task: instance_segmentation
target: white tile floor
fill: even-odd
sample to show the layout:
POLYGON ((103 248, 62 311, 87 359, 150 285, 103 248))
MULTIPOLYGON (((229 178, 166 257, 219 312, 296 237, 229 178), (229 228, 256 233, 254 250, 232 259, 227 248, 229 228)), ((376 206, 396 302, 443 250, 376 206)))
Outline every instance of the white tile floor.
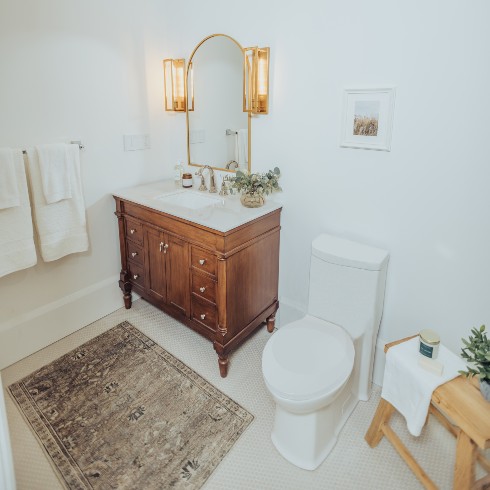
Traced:
MULTIPOLYGON (((264 385, 261 373, 261 356, 263 348, 270 335, 264 327, 258 331, 231 356, 229 376, 223 379, 219 376, 217 358, 210 342, 161 312, 142 300, 137 300, 130 310, 121 309, 3 370, 2 379, 5 387, 126 319, 251 412, 256 418, 214 472, 204 486, 205 490, 254 489, 272 490, 321 489, 417 489, 422 487, 388 442, 384 439, 376 449, 370 449, 363 439, 369 425, 379 400, 380 389, 375 386, 370 401, 360 402, 343 429, 336 447, 320 467, 312 472, 299 469, 287 462, 277 453, 270 440, 274 409, 273 403, 264 385)), ((6 395, 7 410, 12 442, 18 490, 52 490, 63 488, 39 444, 10 397, 6 395)), ((455 455, 455 440, 433 419, 418 439, 407 433, 402 417, 395 415, 391 424, 418 461, 441 489, 452 489, 452 473, 455 455)))

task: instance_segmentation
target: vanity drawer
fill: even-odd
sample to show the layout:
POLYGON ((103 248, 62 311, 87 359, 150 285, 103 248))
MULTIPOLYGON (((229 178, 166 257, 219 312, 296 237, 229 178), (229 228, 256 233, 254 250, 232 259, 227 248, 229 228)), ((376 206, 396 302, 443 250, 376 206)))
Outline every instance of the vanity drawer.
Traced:
POLYGON ((143 265, 144 261, 143 254, 143 249, 142 245, 136 243, 129 240, 127 240, 127 255, 128 259, 139 265, 143 265))
POLYGON ((129 263, 128 266, 129 278, 132 283, 138 285, 142 287, 144 287, 145 283, 144 278, 144 271, 143 267, 133 263, 129 263))
POLYGON ((139 244, 143 244, 143 227, 141 223, 137 221, 130 219, 126 218, 125 228, 126 236, 131 240, 139 244))
POLYGON ((191 292, 194 294, 204 298, 216 304, 216 282, 209 276, 208 276, 194 272, 193 271, 191 279, 191 292))
POLYGON ((192 319, 204 325, 209 329, 216 332, 217 326, 217 321, 216 306, 210 303, 195 296, 193 296, 191 302, 191 315, 192 319))
POLYGON ((192 246, 191 249, 191 263, 192 267, 196 269, 207 273, 216 276, 217 264, 217 260, 216 256, 209 252, 200 248, 192 246))

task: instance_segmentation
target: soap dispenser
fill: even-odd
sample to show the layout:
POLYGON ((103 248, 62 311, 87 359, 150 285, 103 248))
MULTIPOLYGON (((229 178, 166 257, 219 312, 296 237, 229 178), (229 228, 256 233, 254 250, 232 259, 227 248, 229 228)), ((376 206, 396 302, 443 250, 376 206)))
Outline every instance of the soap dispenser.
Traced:
POLYGON ((182 161, 179 161, 179 163, 175 165, 174 170, 174 179, 175 185, 179 187, 182 186, 182 177, 184 169, 182 161))

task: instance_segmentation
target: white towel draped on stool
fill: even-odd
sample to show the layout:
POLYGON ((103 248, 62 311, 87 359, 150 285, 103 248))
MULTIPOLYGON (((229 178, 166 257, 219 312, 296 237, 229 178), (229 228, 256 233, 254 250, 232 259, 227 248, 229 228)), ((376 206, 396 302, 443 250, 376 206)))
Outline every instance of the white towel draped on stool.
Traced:
POLYGON ((458 376, 458 371, 466 369, 465 363, 458 357, 442 345, 439 345, 439 352, 437 360, 443 364, 444 368, 442 376, 437 375, 424 369, 418 365, 419 354, 419 338, 415 337, 392 347, 387 351, 382 392, 381 397, 390 403, 405 417, 409 432, 415 436, 419 436, 425 423, 433 391, 439 386, 458 376))
POLYGON ((0 209, 4 209, 14 207, 20 205, 20 199, 17 178, 17 169, 15 164, 14 166, 14 154, 12 149, 8 148, 0 148, 0 209))
POLYGON ((45 197, 42 184, 40 166, 37 151, 33 149, 27 149, 32 192, 35 223, 39 237, 42 259, 47 262, 56 260, 66 255, 88 250, 88 238, 86 226, 85 206, 82 191, 80 172, 79 149, 77 144, 66 145, 67 161, 67 173, 69 177, 72 199, 65 199, 49 204, 45 197))
POLYGON ((18 195, 19 203, 17 206, 1 209, 0 210, 0 277, 33 266, 37 263, 37 259, 33 235, 33 231, 31 211, 23 156, 21 150, 10 150, 12 158, 12 163, 15 174, 16 191, 18 195))

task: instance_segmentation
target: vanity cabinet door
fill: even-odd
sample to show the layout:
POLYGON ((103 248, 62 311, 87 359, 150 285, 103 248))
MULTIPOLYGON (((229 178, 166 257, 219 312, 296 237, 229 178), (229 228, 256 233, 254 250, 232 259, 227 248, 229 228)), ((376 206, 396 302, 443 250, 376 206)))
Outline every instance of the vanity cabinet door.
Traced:
POLYGON ((165 243, 165 237, 163 232, 152 228, 146 228, 147 267, 146 275, 147 281, 148 294, 155 299, 166 304, 167 300, 166 286, 165 265, 165 258, 166 252, 165 243))
POLYGON ((189 275, 189 243, 180 238, 172 235, 166 235, 166 240, 165 242, 168 246, 165 253, 167 284, 167 303, 175 307, 185 316, 189 316, 190 306, 189 275))
POLYGON ((164 231, 148 227, 146 231, 147 255, 148 259, 147 280, 148 293, 155 299, 172 307, 177 313, 189 317, 190 313, 189 258, 189 244, 182 238, 169 234, 164 231))

